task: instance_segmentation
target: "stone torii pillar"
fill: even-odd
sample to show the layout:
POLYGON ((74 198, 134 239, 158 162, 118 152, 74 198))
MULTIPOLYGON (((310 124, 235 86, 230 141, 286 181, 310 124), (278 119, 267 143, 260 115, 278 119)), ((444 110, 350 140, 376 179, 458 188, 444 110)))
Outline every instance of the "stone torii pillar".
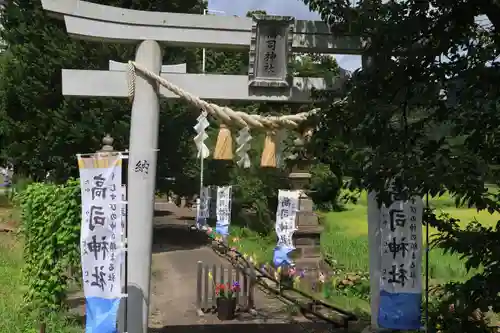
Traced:
MULTIPOLYGON (((128 248, 127 290, 128 294, 126 319, 128 332, 147 332, 150 299, 151 259, 153 230, 152 225, 154 210, 157 153, 158 147, 159 115, 159 106, 158 85, 155 81, 145 78, 138 72, 135 87, 135 93, 132 108, 129 148, 128 190, 128 235, 142 235, 138 241, 129 241, 128 248)), ((136 54, 136 61, 142 64, 155 73, 160 73, 162 62, 162 53, 160 45, 156 41, 148 40, 139 44, 136 54)))

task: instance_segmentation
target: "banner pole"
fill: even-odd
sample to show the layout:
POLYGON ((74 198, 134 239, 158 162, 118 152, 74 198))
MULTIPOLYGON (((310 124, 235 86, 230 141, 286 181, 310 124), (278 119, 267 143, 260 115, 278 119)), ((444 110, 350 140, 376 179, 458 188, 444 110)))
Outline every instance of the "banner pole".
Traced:
MULTIPOLYGON (((128 295, 128 187, 126 183, 124 186, 124 201, 127 201, 124 204, 125 209, 124 210, 125 217, 124 232, 124 244, 126 248, 124 260, 124 270, 125 274, 124 281, 124 294, 128 295)), ((125 315, 124 322, 124 333, 128 333, 128 296, 125 299, 124 310, 125 308, 124 315, 125 315)), ((123 174, 128 174, 128 163, 127 164, 127 173, 123 174)), ((123 162, 122 165, 123 168, 123 162)))
MULTIPOLYGON (((426 266, 425 273, 425 292, 426 296, 425 305, 425 332, 428 333, 429 331, 429 253, 430 249, 429 242, 429 224, 427 220, 426 222, 426 247, 425 268, 426 266)), ((429 208, 429 193, 427 193, 426 196, 426 209, 428 212, 429 208)))

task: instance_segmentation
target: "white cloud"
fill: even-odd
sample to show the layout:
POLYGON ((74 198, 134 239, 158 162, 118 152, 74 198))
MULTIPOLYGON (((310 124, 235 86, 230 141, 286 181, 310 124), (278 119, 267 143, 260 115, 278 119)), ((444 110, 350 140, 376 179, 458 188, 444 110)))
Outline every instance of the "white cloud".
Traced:
MULTIPOLYGON (((227 15, 245 16, 248 11, 259 10, 264 10, 269 14, 275 15, 292 16, 300 20, 321 20, 319 14, 314 12, 310 12, 308 7, 304 4, 302 0, 208 0, 208 9, 211 10, 224 12, 227 15)), ((339 66, 349 71, 353 71, 361 67, 361 56, 343 55, 335 55, 339 66)), ((223 14, 216 13, 219 15, 225 15, 223 14)))

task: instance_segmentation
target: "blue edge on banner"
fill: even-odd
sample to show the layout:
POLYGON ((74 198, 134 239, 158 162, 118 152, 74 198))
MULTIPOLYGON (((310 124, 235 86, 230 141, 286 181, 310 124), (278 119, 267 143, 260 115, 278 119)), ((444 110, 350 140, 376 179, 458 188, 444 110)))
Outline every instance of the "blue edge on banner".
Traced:
MULTIPOLYGON (((229 234, 229 224, 225 225, 222 225, 220 221, 217 221, 216 223, 215 232, 223 236, 228 236, 229 234)), ((201 229, 202 227, 207 225, 207 219, 205 218, 197 218, 196 222, 198 229, 201 229)))
POLYGON ((274 249, 273 254, 273 263, 275 267, 278 267, 284 265, 291 265, 293 261, 289 258, 289 254, 293 251, 293 248, 291 248, 280 246, 278 246, 274 249))
POLYGON ((378 321, 379 326, 383 328, 401 330, 413 330, 420 329, 421 325, 421 305, 422 293, 391 293, 381 290, 380 293, 380 299, 378 321))
POLYGON ((114 299, 106 299, 98 297, 90 297, 86 299, 86 324, 85 333, 117 333, 117 315, 120 302, 120 298, 114 299))
POLYGON ((215 232, 223 236, 228 236, 229 232, 229 225, 220 225, 218 221, 216 224, 215 232))

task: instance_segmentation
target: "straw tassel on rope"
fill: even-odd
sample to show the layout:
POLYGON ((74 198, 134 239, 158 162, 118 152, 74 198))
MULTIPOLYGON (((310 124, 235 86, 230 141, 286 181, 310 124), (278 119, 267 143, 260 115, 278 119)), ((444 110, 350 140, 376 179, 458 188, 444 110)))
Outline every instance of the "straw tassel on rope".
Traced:
POLYGON ((233 160, 233 142, 231 132, 229 128, 225 124, 221 124, 217 139, 213 157, 216 160, 233 160))
POLYGON ((276 156, 277 140, 276 133, 273 129, 273 131, 267 131, 264 143, 264 147, 261 158, 261 167, 266 167, 275 168, 277 165, 276 160, 276 156))
POLYGON ((135 67, 133 63, 134 62, 129 61, 127 65, 127 78, 128 96, 129 102, 132 103, 134 98, 135 92, 135 86, 136 74, 135 67))

